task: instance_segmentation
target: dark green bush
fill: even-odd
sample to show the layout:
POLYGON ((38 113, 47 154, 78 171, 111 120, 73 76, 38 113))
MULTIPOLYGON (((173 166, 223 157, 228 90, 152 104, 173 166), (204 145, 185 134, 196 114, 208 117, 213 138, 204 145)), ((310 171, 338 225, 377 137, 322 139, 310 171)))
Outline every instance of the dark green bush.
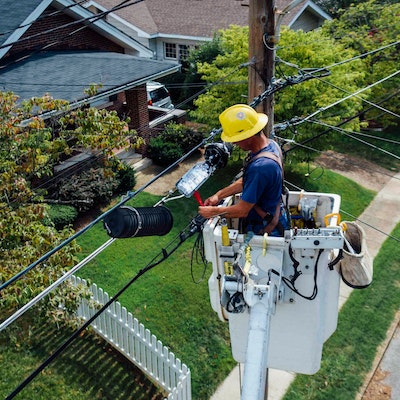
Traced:
POLYGON ((78 212, 76 208, 72 206, 68 205, 54 204, 50 204, 48 210, 48 214, 49 218, 53 223, 56 229, 61 229, 67 226, 72 224, 75 220, 78 214, 78 212))
POLYGON ((155 163, 164 166, 169 165, 177 160, 203 140, 203 133, 192 129, 182 124, 170 123, 164 128, 166 129, 156 137, 151 139, 150 140, 147 152, 147 156, 151 158, 155 163))
POLYGON ((101 168, 93 168, 65 179, 61 182, 58 193, 59 199, 63 201, 67 201, 81 212, 89 210, 96 204, 104 204, 109 201, 119 185, 119 181, 115 179, 115 175, 112 171, 101 168))
POLYGON ((136 178, 134 169, 128 165, 120 162, 116 169, 116 178, 119 183, 119 184, 116 190, 116 193, 124 193, 131 190, 135 187, 136 183, 136 178))

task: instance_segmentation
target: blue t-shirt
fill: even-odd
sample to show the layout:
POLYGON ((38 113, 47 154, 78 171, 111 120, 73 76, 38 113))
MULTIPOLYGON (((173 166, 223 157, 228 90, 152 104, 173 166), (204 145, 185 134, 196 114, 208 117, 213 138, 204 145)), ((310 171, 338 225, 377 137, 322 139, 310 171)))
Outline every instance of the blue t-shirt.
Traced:
MULTIPOLYGON (((273 215, 275 214, 277 204, 281 202, 282 184, 282 172, 281 168, 277 162, 267 157, 259 157, 250 162, 244 171, 243 182, 242 199, 248 203, 257 204, 263 210, 273 215)), ((279 151, 275 142, 271 142, 269 145, 257 153, 252 155, 254 158, 259 153, 267 151, 272 152, 279 157, 279 151)), ((248 215, 248 219, 262 219, 253 208, 248 215)))

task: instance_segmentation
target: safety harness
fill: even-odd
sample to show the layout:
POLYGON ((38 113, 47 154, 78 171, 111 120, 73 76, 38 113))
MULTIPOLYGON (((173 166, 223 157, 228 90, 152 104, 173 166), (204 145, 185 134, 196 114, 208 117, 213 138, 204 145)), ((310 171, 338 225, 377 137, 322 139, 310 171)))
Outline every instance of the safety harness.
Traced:
MULTIPOLYGON (((275 211, 273 215, 268 212, 263 210, 257 203, 254 207, 254 209, 257 213, 263 220, 267 222, 264 232, 269 234, 276 228, 282 237, 284 233, 284 227, 279 221, 281 206, 282 204, 285 205, 285 203, 282 198, 282 201, 277 204, 275 211)), ((282 175, 282 196, 285 194, 286 196, 286 204, 287 204, 288 195, 288 191, 284 184, 284 173, 281 158, 272 152, 268 151, 264 151, 254 156, 249 155, 244 161, 244 165, 243 168, 244 172, 251 163, 257 159, 262 157, 272 159, 278 164, 281 169, 282 175)), ((245 176, 245 173, 243 173, 243 180, 245 176)), ((285 206, 286 213, 287 211, 285 206)))

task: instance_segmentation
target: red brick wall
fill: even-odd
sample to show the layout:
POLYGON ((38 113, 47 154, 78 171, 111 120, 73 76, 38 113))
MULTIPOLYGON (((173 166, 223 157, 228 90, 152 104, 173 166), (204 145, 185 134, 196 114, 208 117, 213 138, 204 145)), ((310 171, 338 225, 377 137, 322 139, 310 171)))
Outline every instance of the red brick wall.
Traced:
MULTIPOLYGON (((127 114, 131 119, 130 123, 130 127, 136 130, 137 132, 145 141, 147 144, 150 137, 149 124, 149 114, 147 104, 147 96, 146 85, 144 84, 135 88, 125 91, 126 105, 127 114)), ((145 151, 146 144, 138 151, 141 152, 145 151)))
MULTIPOLYGON (((90 25, 69 36, 68 35, 76 30, 85 26, 83 23, 75 23, 66 27, 36 36, 28 40, 23 41, 14 45, 8 55, 12 57, 22 53, 26 53, 36 50, 40 50, 45 46, 53 42, 55 43, 50 47, 45 50, 101 50, 122 53, 124 53, 124 49, 120 46, 116 44, 92 30, 90 25)), ((25 33, 22 38, 27 38, 33 35, 72 23, 75 20, 65 14, 58 14, 51 16, 47 14, 57 11, 50 6, 45 12, 25 33)))

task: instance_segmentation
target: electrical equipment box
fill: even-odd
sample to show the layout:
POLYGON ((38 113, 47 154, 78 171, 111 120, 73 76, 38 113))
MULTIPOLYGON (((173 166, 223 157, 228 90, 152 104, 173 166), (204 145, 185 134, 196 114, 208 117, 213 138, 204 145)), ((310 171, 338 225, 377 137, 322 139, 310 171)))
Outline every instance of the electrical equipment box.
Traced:
MULTIPOLYGON (((333 262, 342 246, 344 240, 338 225, 339 219, 340 196, 334 194, 316 193, 290 192, 289 202, 292 218, 292 229, 286 231, 284 237, 272 237, 240 233, 238 219, 223 220, 219 217, 208 220, 203 230, 206 259, 212 263, 213 270, 208 282, 211 305, 221 320, 229 323, 232 352, 236 361, 244 363, 253 357, 248 347, 253 346, 253 355, 260 351, 265 353, 265 367, 307 374, 313 374, 319 371, 323 344, 337 328, 340 276, 333 262), (258 340, 249 339, 251 331, 251 315, 257 312, 268 316, 265 331, 264 343, 254 343, 258 340)), ((230 197, 225 200, 224 205, 233 204, 240 197, 230 197)))

